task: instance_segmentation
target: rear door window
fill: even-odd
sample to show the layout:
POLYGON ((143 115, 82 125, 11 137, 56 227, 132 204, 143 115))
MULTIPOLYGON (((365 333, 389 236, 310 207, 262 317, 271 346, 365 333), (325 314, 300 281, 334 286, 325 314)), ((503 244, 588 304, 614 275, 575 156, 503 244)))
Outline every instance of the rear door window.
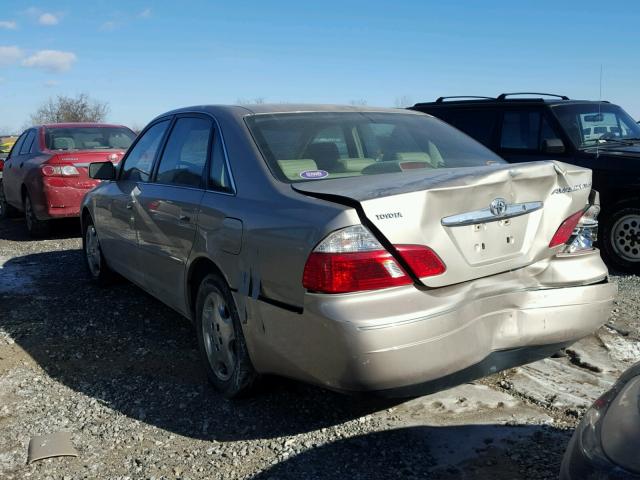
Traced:
POLYGON ((207 160, 209 143, 211 137, 212 121, 206 118, 196 117, 185 117, 177 120, 170 134, 164 151, 160 160, 156 177, 156 182, 166 184, 193 187, 197 188, 202 186, 204 168, 207 160))
POLYGON ((125 159, 120 178, 121 180, 138 181, 143 181, 145 182, 149 180, 153 163, 165 133, 170 123, 170 120, 164 120, 155 124, 143 133, 140 139, 133 147, 125 159))
POLYGON ((453 109, 455 110, 446 111, 442 113, 436 111, 435 115, 464 132, 486 146, 493 148, 494 138, 498 116, 498 112, 491 109, 474 110, 464 109, 453 109))
POLYGON ((20 148, 20 155, 24 155, 29 153, 30 151, 35 138, 35 132, 34 130, 30 130, 27 135, 23 143, 20 148))
POLYGON ((232 193, 233 189, 231 181, 231 175, 229 171, 221 136, 219 131, 215 131, 209 173, 209 188, 213 190, 232 193))

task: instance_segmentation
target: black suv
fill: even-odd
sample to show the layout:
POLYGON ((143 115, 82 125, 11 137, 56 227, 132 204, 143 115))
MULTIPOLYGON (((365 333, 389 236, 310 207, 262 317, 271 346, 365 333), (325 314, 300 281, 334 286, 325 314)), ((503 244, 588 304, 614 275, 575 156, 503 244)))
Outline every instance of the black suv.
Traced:
POLYGON ((601 205, 599 245, 604 257, 612 267, 626 272, 640 273, 640 126, 620 107, 605 101, 587 101, 571 100, 566 96, 532 93, 501 94, 497 97, 440 97, 434 102, 415 104, 411 109, 431 114, 456 127, 479 141, 511 163, 549 159, 553 159, 593 169, 593 188, 600 193, 601 205))

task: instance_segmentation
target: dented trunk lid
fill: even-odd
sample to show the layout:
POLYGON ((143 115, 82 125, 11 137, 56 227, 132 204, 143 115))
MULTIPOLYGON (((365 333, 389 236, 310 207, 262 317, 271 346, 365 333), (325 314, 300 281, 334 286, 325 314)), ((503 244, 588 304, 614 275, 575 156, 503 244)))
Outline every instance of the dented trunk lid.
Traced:
POLYGON ((591 187, 591 170, 555 161, 545 161, 520 164, 498 164, 489 166, 432 170, 428 173, 414 174, 398 173, 296 183, 291 186, 298 192, 356 207, 362 220, 385 245, 412 244, 430 246, 446 264, 446 272, 441 275, 419 279, 427 287, 438 287, 462 282, 520 268, 555 254, 562 247, 549 248, 549 242, 560 225, 567 217, 586 207, 591 187))

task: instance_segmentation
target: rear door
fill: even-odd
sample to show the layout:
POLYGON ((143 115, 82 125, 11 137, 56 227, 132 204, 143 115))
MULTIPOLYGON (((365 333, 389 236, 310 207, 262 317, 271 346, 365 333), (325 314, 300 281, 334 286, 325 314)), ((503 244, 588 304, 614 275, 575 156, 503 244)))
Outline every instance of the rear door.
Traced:
POLYGON ((109 184, 97 200, 95 215, 96 226, 104 254, 111 267, 136 283, 142 284, 144 278, 139 264, 138 245, 135 222, 141 208, 138 202, 137 197, 150 179, 154 163, 171 122, 171 119, 163 119, 153 124, 144 131, 122 161, 118 180, 109 184))
POLYGON ((206 116, 187 115, 177 117, 171 130, 155 171, 153 181, 140 186, 140 190, 137 194, 136 225, 139 242, 139 261, 144 270, 144 285, 154 294, 170 305, 180 310, 184 309, 184 279, 186 263, 194 243, 199 208, 205 189, 205 168, 208 159, 213 130, 213 120, 206 116))

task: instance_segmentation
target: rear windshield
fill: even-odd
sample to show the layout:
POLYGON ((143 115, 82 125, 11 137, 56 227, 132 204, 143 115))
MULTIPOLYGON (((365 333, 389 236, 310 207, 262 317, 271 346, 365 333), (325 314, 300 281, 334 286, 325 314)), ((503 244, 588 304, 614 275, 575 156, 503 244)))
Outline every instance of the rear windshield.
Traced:
POLYGON ((471 138, 437 119, 424 115, 397 113, 343 112, 337 113, 313 112, 309 113, 286 113, 253 115, 246 118, 247 123, 271 170, 278 179, 288 183, 314 180, 398 172, 411 172, 415 174, 437 168, 481 166, 505 161, 471 138))
POLYGON ((67 128, 45 128, 45 144, 47 149, 52 150, 94 150, 115 149, 126 150, 131 144, 136 135, 129 129, 122 127, 71 127, 67 128))

